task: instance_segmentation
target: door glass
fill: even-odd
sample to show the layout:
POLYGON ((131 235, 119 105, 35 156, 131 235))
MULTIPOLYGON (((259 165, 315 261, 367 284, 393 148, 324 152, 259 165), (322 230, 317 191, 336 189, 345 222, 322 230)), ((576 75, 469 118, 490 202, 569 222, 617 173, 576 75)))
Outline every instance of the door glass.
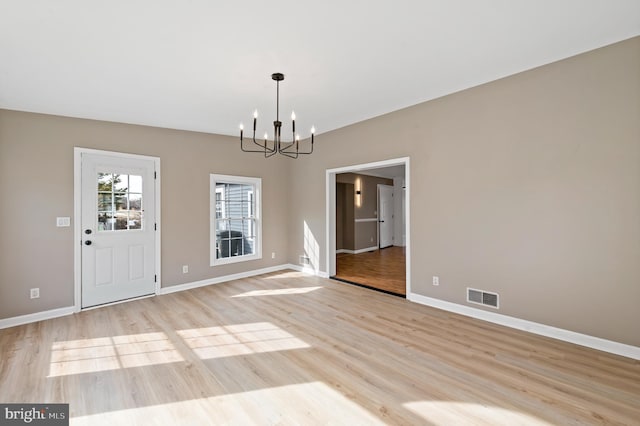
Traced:
POLYGON ((142 183, 142 176, 138 175, 133 175, 110 173, 98 173, 97 177, 98 205, 98 210, 97 214, 98 222, 98 231, 112 231, 135 230, 142 229, 143 216, 142 183))

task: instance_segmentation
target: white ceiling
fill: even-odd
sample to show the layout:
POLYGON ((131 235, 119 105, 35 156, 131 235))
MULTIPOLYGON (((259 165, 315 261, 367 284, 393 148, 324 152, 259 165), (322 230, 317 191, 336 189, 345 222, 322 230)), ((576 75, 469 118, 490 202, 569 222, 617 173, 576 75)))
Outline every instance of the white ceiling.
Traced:
POLYGON ((304 138, 313 123, 321 133, 619 41, 640 34, 640 0, 320 0, 243 1, 186 0, 0 0, 0 108, 28 111, 223 134, 236 135, 241 121, 249 128, 254 107, 260 110, 258 130, 263 133, 275 118, 275 84, 269 76, 276 71, 287 75, 281 86, 281 118, 286 136, 291 109, 295 107, 298 128, 304 138))

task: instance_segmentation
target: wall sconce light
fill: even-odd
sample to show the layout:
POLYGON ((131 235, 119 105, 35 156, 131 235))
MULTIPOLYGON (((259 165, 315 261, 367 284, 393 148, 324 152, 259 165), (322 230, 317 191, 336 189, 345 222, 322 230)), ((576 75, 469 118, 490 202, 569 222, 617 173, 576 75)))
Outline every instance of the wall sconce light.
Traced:
POLYGON ((355 182, 354 180, 355 198, 355 206, 358 208, 362 207, 362 197, 363 199, 362 191, 363 183, 360 177, 356 177, 355 182))

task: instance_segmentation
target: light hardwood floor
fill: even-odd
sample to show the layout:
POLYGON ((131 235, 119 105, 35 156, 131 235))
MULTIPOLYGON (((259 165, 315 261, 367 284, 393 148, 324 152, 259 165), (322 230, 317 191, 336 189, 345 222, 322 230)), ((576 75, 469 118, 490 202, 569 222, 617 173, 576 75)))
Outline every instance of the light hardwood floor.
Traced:
POLYGON ((336 278, 367 286, 399 295, 406 296, 406 252, 404 247, 393 246, 388 248, 357 254, 353 254, 341 253, 336 255, 336 278))
POLYGON ((62 318, 0 330, 0 402, 70 402, 71 424, 190 424, 438 424, 447 425, 470 424, 505 425, 528 424, 640 424, 640 362, 533 335, 415 304, 398 297, 293 272, 281 272, 97 309, 62 318))

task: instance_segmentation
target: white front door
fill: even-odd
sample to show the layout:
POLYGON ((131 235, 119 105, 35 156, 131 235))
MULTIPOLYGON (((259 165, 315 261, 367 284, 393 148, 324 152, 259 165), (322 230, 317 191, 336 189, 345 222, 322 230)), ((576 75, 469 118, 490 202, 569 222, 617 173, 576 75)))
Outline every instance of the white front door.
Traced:
POLYGON ((81 306, 85 308, 155 293, 156 258, 155 205, 155 161, 151 159, 90 153, 81 153, 81 160, 81 296, 81 306))
POLYGON ((379 247, 384 248, 393 245, 394 223, 394 219, 393 214, 394 210, 393 195, 393 187, 389 185, 378 185, 378 210, 379 232, 379 247))

